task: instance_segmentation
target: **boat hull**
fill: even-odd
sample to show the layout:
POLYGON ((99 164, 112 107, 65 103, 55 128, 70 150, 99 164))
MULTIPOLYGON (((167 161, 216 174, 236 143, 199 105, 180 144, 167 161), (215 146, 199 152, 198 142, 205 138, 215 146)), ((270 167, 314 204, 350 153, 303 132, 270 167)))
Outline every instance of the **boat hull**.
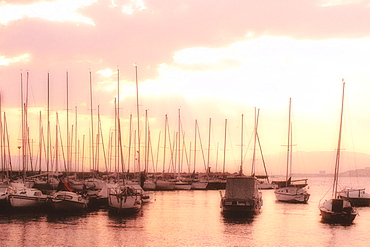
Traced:
POLYGON ((356 217, 357 214, 355 213, 338 213, 330 211, 322 210, 320 208, 320 213, 323 221, 325 222, 332 223, 345 223, 349 224, 353 222, 356 217))
POLYGON ((47 197, 34 197, 18 195, 10 195, 9 198, 9 202, 12 208, 28 208, 32 207, 33 208, 37 208, 46 206, 47 201, 47 197))
POLYGON ((124 187, 113 188, 109 189, 108 204, 110 209, 116 211, 120 213, 134 213, 140 211, 142 206, 142 195, 141 190, 135 188, 131 186, 122 186, 124 187))
POLYGON ((339 192, 339 197, 350 202, 352 206, 357 207, 363 207, 370 206, 370 194, 366 193, 365 189, 358 189, 350 188, 346 188, 339 192))
POLYGON ((207 188, 208 182, 193 182, 191 186, 191 189, 196 190, 206 190, 207 188))
POLYGON ((110 209, 114 210, 118 212, 125 212, 129 213, 131 212, 133 213, 138 212, 141 210, 142 204, 141 198, 138 196, 133 196, 121 197, 117 195, 110 195, 108 198, 108 204, 110 208, 110 209))
POLYGON ((342 199, 347 200, 350 202, 351 202, 352 205, 356 207, 363 207, 370 206, 370 198, 356 198, 344 197, 340 196, 342 199))
POLYGON ((247 200, 237 200, 223 199, 221 202, 221 206, 224 213, 233 213, 237 212, 246 213, 256 213, 260 212, 262 206, 262 202, 261 199, 247 200))
POLYGON ((322 204, 319 207, 320 212, 322 219, 323 222, 332 223, 351 224, 356 217, 357 216, 357 212, 355 210, 348 201, 341 199, 331 199, 326 201, 322 204))
POLYGON ((284 188, 280 188, 275 190, 274 192, 277 200, 282 202, 295 203, 307 203, 309 199, 310 195, 306 190, 297 188, 298 187, 286 187, 284 188))
POLYGON ((51 208, 55 211, 73 212, 77 212, 86 209, 88 204, 88 201, 80 195, 73 192, 65 191, 58 191, 60 192, 56 192, 56 193, 50 201, 51 203, 51 208))

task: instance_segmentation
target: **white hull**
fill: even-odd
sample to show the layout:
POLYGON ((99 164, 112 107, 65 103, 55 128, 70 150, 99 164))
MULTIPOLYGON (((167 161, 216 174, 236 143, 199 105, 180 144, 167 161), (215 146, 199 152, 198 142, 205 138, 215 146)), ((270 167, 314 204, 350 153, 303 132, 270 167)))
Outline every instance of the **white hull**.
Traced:
POLYGON ((304 188, 290 187, 283 187, 285 188, 280 188, 275 190, 275 195, 277 200, 282 202, 299 203, 307 203, 307 202, 309 199, 310 195, 304 188))
POLYGON ((192 189, 195 190, 205 190, 207 188, 208 182, 193 182, 191 186, 192 189))
POLYGON ((123 187, 111 189, 109 192, 108 200, 108 204, 110 208, 116 211, 121 212, 139 212, 142 206, 142 196, 141 192, 137 191, 131 187, 127 186, 123 186, 123 187))
POLYGON ((40 190, 32 188, 22 187, 18 184, 17 184, 13 193, 9 195, 9 201, 11 206, 15 208, 19 208, 40 207, 46 206, 47 199, 47 195, 42 194, 40 190))
POLYGON ((136 212, 140 211, 142 205, 141 198, 140 196, 133 196, 121 197, 114 195, 110 195, 108 198, 108 204, 110 208, 115 210, 118 211, 123 211, 121 212, 128 211, 136 212))
POLYGON ((33 207, 31 208, 37 207, 41 207, 46 206, 47 199, 45 198, 47 197, 42 198, 38 197, 32 197, 15 195, 11 195, 9 198, 10 205, 15 208, 26 208, 33 207))
POLYGON ((56 211, 71 211, 69 212, 79 211, 87 208, 88 202, 87 200, 80 195, 73 192, 65 191, 59 191, 54 194, 52 199, 51 200, 51 204, 52 208, 56 211))

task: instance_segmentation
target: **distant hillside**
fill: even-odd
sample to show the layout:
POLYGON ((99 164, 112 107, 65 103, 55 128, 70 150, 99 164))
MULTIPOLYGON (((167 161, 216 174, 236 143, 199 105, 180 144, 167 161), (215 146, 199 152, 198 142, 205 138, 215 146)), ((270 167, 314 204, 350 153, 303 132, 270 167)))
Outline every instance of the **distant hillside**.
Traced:
MULTIPOLYGON (((334 168, 336 156, 336 151, 321 151, 307 152, 299 151, 297 152, 293 152, 293 173, 308 174, 330 173, 334 173, 334 168)), ((365 168, 370 166, 370 155, 368 154, 351 152, 342 151, 340 159, 340 173, 351 171, 358 170, 363 173, 368 172, 365 168)), ((274 175, 278 175, 285 174, 286 170, 286 153, 275 153, 277 154, 266 155, 265 160, 268 173, 274 175)))

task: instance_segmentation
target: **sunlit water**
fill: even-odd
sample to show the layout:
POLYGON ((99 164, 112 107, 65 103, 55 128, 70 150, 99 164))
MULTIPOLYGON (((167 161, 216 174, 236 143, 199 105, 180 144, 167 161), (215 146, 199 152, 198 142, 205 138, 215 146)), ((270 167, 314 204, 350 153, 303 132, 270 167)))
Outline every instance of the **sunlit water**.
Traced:
MULTIPOLYGON (((142 211, 135 215, 127 216, 119 216, 102 209, 75 216, 61 216, 42 213, 13 213, 0 215, 0 240, 1 246, 369 246, 370 242, 368 234, 370 227, 370 207, 359 208, 359 215, 351 226, 332 225, 321 222, 318 207, 319 202, 329 188, 331 183, 330 178, 309 178, 311 197, 308 204, 291 204, 276 202, 273 191, 263 191, 263 199, 264 203, 262 212, 252 218, 244 217, 225 217, 220 210, 220 191, 176 191, 156 192, 154 201, 143 206, 142 211)), ((365 187, 370 191, 370 178, 362 178, 351 183, 354 187, 365 187)))

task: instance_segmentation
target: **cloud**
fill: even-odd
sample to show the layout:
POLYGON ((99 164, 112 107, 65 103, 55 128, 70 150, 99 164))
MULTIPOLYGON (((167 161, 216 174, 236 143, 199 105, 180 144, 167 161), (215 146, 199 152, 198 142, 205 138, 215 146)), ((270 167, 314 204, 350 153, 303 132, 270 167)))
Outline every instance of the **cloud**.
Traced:
MULTIPOLYGON (((369 32, 367 23, 369 10, 364 2, 357 2, 350 4, 321 7, 322 1, 286 1, 282 2, 270 1, 259 2, 251 1, 199 1, 189 0, 180 2, 168 0, 150 2, 142 1, 64 1, 34 2, 28 5, 2 4, 3 17, 2 22, 8 24, 2 28, 1 47, 6 47, 0 54, 14 57, 18 51, 31 54, 35 66, 50 69, 54 67, 70 68, 79 66, 85 69, 100 69, 119 65, 127 72, 133 62, 137 62, 141 69, 141 78, 145 79, 158 77, 158 64, 172 64, 177 51, 187 49, 219 49, 241 40, 256 39, 262 36, 282 36, 297 39, 317 40, 331 38, 356 37, 366 37, 369 32), (131 6, 134 11, 130 16, 122 12, 123 6, 131 6), (5 12, 10 8, 16 17, 6 17, 5 12)), ((232 64, 229 59, 219 65, 223 65, 232 64)), ((214 64, 208 68, 220 68, 214 64)), ((203 56, 210 55, 204 52, 203 56)))
POLYGON ((91 19, 85 17, 75 11, 91 4, 96 0, 78 0, 80 1, 72 0, 60 0, 58 1, 42 1, 21 5, 14 2, 11 4, 3 3, 0 7, 0 24, 6 25, 13 21, 20 20, 24 18, 38 18, 45 19, 51 21, 58 21, 62 22, 67 21, 87 24, 90 25, 95 25, 91 19))
POLYGON ((8 58, 4 56, 0 56, 0 66, 7 66, 13 63, 25 63, 29 61, 30 59, 30 55, 28 54, 24 54, 22 55, 10 58, 8 58))

